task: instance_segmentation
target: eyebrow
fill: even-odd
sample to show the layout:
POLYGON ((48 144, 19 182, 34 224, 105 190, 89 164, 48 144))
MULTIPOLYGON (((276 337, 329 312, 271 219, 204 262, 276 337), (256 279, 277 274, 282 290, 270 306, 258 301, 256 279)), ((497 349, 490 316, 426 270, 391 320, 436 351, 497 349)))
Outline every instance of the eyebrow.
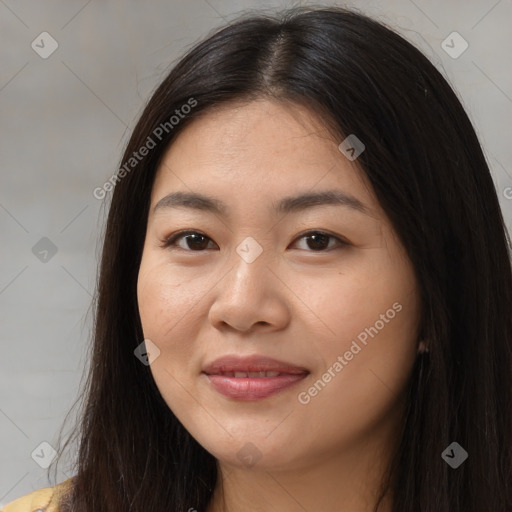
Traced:
MULTIPOLYGON (((359 200, 353 196, 340 190, 327 190, 313 193, 305 193, 294 196, 285 197, 276 202, 272 203, 272 209, 277 214, 284 214, 302 211, 313 207, 329 205, 342 206, 350 208, 366 215, 371 215, 370 209, 359 200)), ((228 215, 228 209, 225 203, 216 198, 193 192, 175 192, 167 195, 158 201, 153 209, 153 213, 163 209, 176 208, 187 208, 214 213, 223 216, 228 215)))

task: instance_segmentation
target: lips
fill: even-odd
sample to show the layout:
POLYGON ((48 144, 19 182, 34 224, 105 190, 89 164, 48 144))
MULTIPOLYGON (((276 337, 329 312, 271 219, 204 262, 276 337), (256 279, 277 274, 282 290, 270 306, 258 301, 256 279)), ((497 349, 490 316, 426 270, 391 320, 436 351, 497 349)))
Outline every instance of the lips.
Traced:
POLYGON ((234 372, 219 372, 218 375, 240 378, 245 377, 256 378, 275 377, 286 373, 281 373, 277 371, 252 371, 246 372, 236 371, 234 372))
POLYGON ((240 357, 236 356, 225 356, 206 366, 203 372, 214 389, 221 394, 234 400, 247 401, 256 401, 273 395, 285 390, 306 377, 310 373, 307 369, 292 364, 261 356, 240 357))
POLYGON ((250 374, 248 375, 237 375, 240 377, 244 376, 255 377, 265 377, 261 372, 277 372, 278 374, 297 375, 310 373, 307 369, 303 367, 296 366, 290 363, 280 361, 263 356, 247 356, 245 357, 230 355, 218 359, 205 367, 202 371, 209 375, 215 375, 230 374, 229 376, 237 376, 231 374, 238 373, 250 374))

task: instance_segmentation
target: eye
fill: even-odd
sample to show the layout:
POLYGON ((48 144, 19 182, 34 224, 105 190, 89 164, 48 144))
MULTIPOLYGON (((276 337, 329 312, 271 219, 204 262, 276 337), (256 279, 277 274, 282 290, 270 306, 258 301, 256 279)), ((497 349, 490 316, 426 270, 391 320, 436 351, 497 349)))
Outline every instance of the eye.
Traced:
POLYGON ((306 245, 314 252, 327 252, 332 249, 337 247, 341 247, 350 245, 348 242, 337 236, 326 232, 320 231, 309 231, 299 236, 296 240, 307 239, 306 245), (329 243, 331 240, 333 243, 329 243), (327 251, 324 249, 328 249, 327 251))
MULTIPOLYGON (((206 235, 198 231, 190 230, 176 232, 162 241, 161 247, 166 248, 177 248, 192 252, 201 252, 208 247, 208 240, 213 241, 206 235), (177 242, 182 239, 185 240, 185 248, 177 242)), ((337 247, 350 246, 348 242, 339 237, 323 231, 309 231, 299 236, 296 240, 308 239, 307 245, 311 250, 310 252, 329 252, 324 249, 330 250, 337 247), (334 244, 330 244, 329 241, 334 241, 334 244)))
POLYGON ((188 246, 188 249, 190 249, 194 252, 199 252, 206 248, 205 240, 211 240, 208 236, 198 231, 189 230, 187 231, 181 231, 174 234, 167 238, 162 241, 161 247, 166 248, 173 247, 171 248, 177 247, 182 249, 187 250, 187 247, 180 246, 176 243, 178 240, 183 238, 188 237, 185 242, 188 246))

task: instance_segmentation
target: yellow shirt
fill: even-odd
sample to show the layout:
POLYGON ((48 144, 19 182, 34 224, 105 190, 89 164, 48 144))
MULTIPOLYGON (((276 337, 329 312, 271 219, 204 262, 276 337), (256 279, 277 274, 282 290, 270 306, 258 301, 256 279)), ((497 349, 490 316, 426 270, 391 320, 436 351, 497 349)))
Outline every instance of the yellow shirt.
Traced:
POLYGON ((58 503, 61 494, 70 488, 73 478, 69 478, 69 479, 52 487, 43 488, 32 492, 26 495, 16 499, 5 506, 0 512, 59 512, 58 503))

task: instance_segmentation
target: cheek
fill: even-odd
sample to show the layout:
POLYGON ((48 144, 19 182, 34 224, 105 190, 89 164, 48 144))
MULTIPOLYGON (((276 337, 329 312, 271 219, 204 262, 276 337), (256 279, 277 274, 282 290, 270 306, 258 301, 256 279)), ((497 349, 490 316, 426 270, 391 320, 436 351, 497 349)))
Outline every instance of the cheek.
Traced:
MULTIPOLYGON (((370 432, 378 425, 397 419, 392 412, 402 404, 401 395, 409 379, 416 355, 415 333, 416 325, 416 309, 411 305, 393 303, 394 295, 379 302, 368 300, 362 308, 360 303, 354 304, 346 301, 346 309, 332 314, 331 323, 337 335, 336 342, 331 342, 326 338, 320 340, 316 348, 322 351, 324 365, 307 384, 299 389, 297 399, 304 409, 304 421, 311 432, 318 432, 319 438, 353 440, 370 432), (322 418, 322 426, 318 426, 318 418, 322 418), (386 320, 381 320, 381 312, 386 320)), ((325 442, 318 440, 319 446, 325 442)))
POLYGON ((187 407, 187 394, 182 392, 184 388, 189 388, 195 371, 194 364, 194 340, 196 336, 195 330, 199 324, 194 316, 197 311, 194 307, 201 293, 197 288, 193 289, 179 277, 179 273, 170 270, 166 265, 153 261, 148 256, 141 264, 137 286, 138 305, 144 337, 151 340, 160 349, 160 354, 149 366, 156 384, 163 398, 171 409, 175 412, 187 407))
POLYGON ((325 339, 332 340, 326 349, 329 354, 349 349, 351 341, 358 338, 364 343, 365 338, 371 339, 371 333, 376 335, 375 328, 379 333, 379 339, 386 339, 387 346, 413 344, 420 310, 416 281, 410 265, 398 263, 398 259, 390 257, 376 258, 368 258, 369 264, 360 264, 356 268, 337 273, 334 277, 330 274, 320 282, 315 282, 315 287, 305 287, 301 295, 307 297, 308 305, 322 322, 325 339))
POLYGON ((196 287, 192 287, 181 279, 178 273, 166 267, 166 265, 153 262, 149 258, 141 263, 137 287, 137 295, 139 311, 144 337, 149 339, 160 348, 160 357, 151 365, 154 370, 163 362, 166 367, 183 366, 180 362, 187 359, 190 355, 193 347, 193 331, 198 322, 194 321, 195 307, 204 292, 196 287))
POLYGON ((142 260, 139 272, 137 287, 137 294, 139 310, 144 331, 162 334, 164 329, 168 330, 175 324, 185 322, 194 315, 194 308, 206 294, 209 287, 207 280, 192 278, 186 275, 183 270, 178 270, 167 263, 164 256, 147 254, 142 260))
POLYGON ((379 259, 373 258, 371 267, 360 266, 358 272, 344 273, 335 280, 324 283, 323 294, 316 293, 316 307, 329 335, 318 338, 317 350, 321 350, 325 367, 316 388, 322 396, 316 406, 331 404, 332 411, 341 412, 364 404, 369 415, 371 408, 376 415, 386 409, 406 385, 416 354, 417 331, 420 315, 420 300, 412 267, 395 256, 379 259), (324 380, 329 382, 324 389, 324 380))

